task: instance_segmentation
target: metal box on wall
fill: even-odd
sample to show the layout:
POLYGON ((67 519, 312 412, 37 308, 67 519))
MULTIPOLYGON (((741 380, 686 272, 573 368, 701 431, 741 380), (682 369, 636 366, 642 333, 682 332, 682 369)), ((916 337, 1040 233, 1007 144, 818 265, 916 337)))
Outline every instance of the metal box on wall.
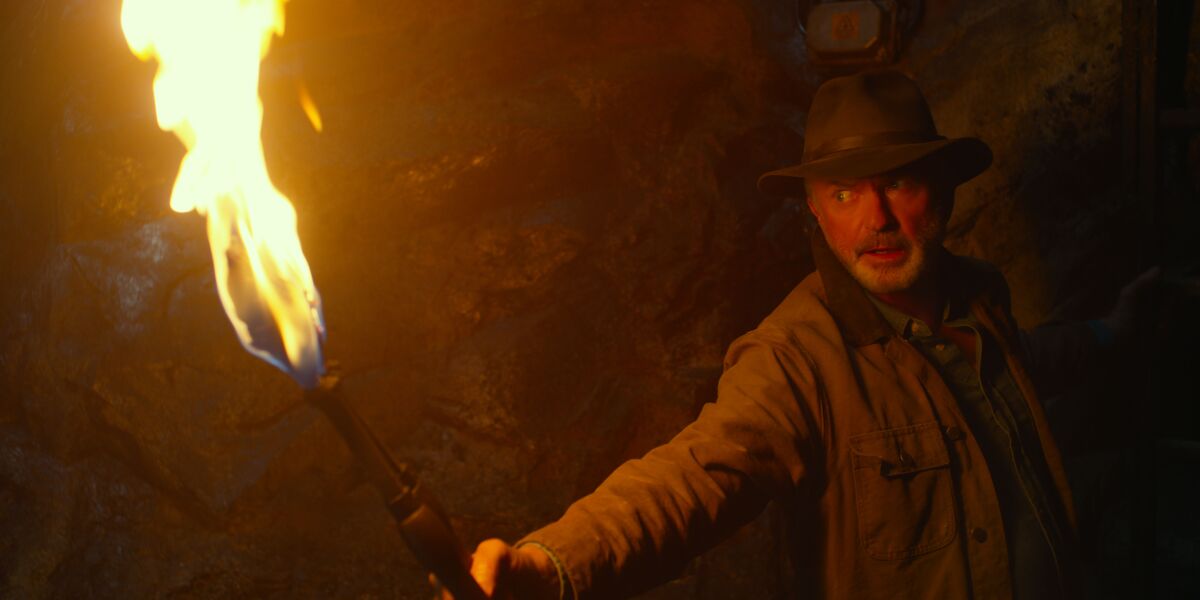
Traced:
POLYGON ((841 66, 881 66, 892 62, 896 57, 899 45, 898 7, 893 0, 850 0, 816 4, 809 9, 806 21, 806 41, 810 54, 810 60, 816 65, 841 66))

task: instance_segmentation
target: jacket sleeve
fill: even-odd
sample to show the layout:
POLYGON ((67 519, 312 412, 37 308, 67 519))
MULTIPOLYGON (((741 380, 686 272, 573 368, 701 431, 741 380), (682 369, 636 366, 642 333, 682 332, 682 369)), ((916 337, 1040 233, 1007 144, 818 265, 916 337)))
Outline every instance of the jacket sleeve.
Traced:
POLYGON ((557 558, 578 599, 627 597, 679 575, 689 561, 755 517, 773 497, 800 484, 819 452, 812 400, 816 392, 811 367, 802 354, 779 343, 766 341, 760 331, 748 334, 729 347, 716 402, 706 405, 697 419, 666 444, 620 466, 594 492, 572 504, 561 519, 529 535, 521 542, 535 542, 549 549, 557 558))

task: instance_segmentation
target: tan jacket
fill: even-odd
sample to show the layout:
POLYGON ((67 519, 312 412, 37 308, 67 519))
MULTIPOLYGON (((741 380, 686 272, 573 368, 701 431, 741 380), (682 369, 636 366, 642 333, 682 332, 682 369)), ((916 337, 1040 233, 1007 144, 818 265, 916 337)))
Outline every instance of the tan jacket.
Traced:
MULTIPOLYGON (((667 444, 619 467, 595 492, 573 504, 560 520, 527 536, 555 553, 579 599, 626 597, 678 575, 690 560, 756 516, 770 500, 780 500, 808 526, 795 542, 806 558, 799 583, 817 598, 1008 600, 1011 596, 1009 566, 1000 509, 985 460, 945 383, 921 353, 897 335, 816 234, 813 245, 818 271, 804 280, 759 327, 736 340, 728 350, 716 402, 705 406, 698 418, 667 444)), ((1075 518, 1061 461, 1023 361, 1019 335, 1010 313, 1007 287, 998 271, 975 260, 954 258, 954 281, 972 292, 971 313, 997 339, 1034 418, 1041 447, 1030 454, 1043 458, 1058 497, 1050 499, 1067 527, 1075 529, 1075 518)))

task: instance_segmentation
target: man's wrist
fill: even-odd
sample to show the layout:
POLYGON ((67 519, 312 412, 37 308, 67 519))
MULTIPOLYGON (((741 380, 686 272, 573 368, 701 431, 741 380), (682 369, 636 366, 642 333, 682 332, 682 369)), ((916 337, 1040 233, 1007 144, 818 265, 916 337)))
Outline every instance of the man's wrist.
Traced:
POLYGON ((563 600, 574 600, 574 594, 561 561, 551 549, 537 541, 526 540, 517 543, 514 547, 515 551, 521 553, 534 567, 533 571, 538 574, 536 585, 543 594, 539 594, 540 598, 563 600))

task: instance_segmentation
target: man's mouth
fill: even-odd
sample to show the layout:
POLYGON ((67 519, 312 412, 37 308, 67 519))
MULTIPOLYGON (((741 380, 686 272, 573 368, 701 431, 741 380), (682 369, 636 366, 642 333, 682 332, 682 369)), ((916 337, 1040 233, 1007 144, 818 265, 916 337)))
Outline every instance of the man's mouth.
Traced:
POLYGON ((903 260, 906 254, 906 250, 902 247, 880 246, 867 249, 860 253, 860 257, 864 257, 873 262, 879 262, 888 263, 903 260))

